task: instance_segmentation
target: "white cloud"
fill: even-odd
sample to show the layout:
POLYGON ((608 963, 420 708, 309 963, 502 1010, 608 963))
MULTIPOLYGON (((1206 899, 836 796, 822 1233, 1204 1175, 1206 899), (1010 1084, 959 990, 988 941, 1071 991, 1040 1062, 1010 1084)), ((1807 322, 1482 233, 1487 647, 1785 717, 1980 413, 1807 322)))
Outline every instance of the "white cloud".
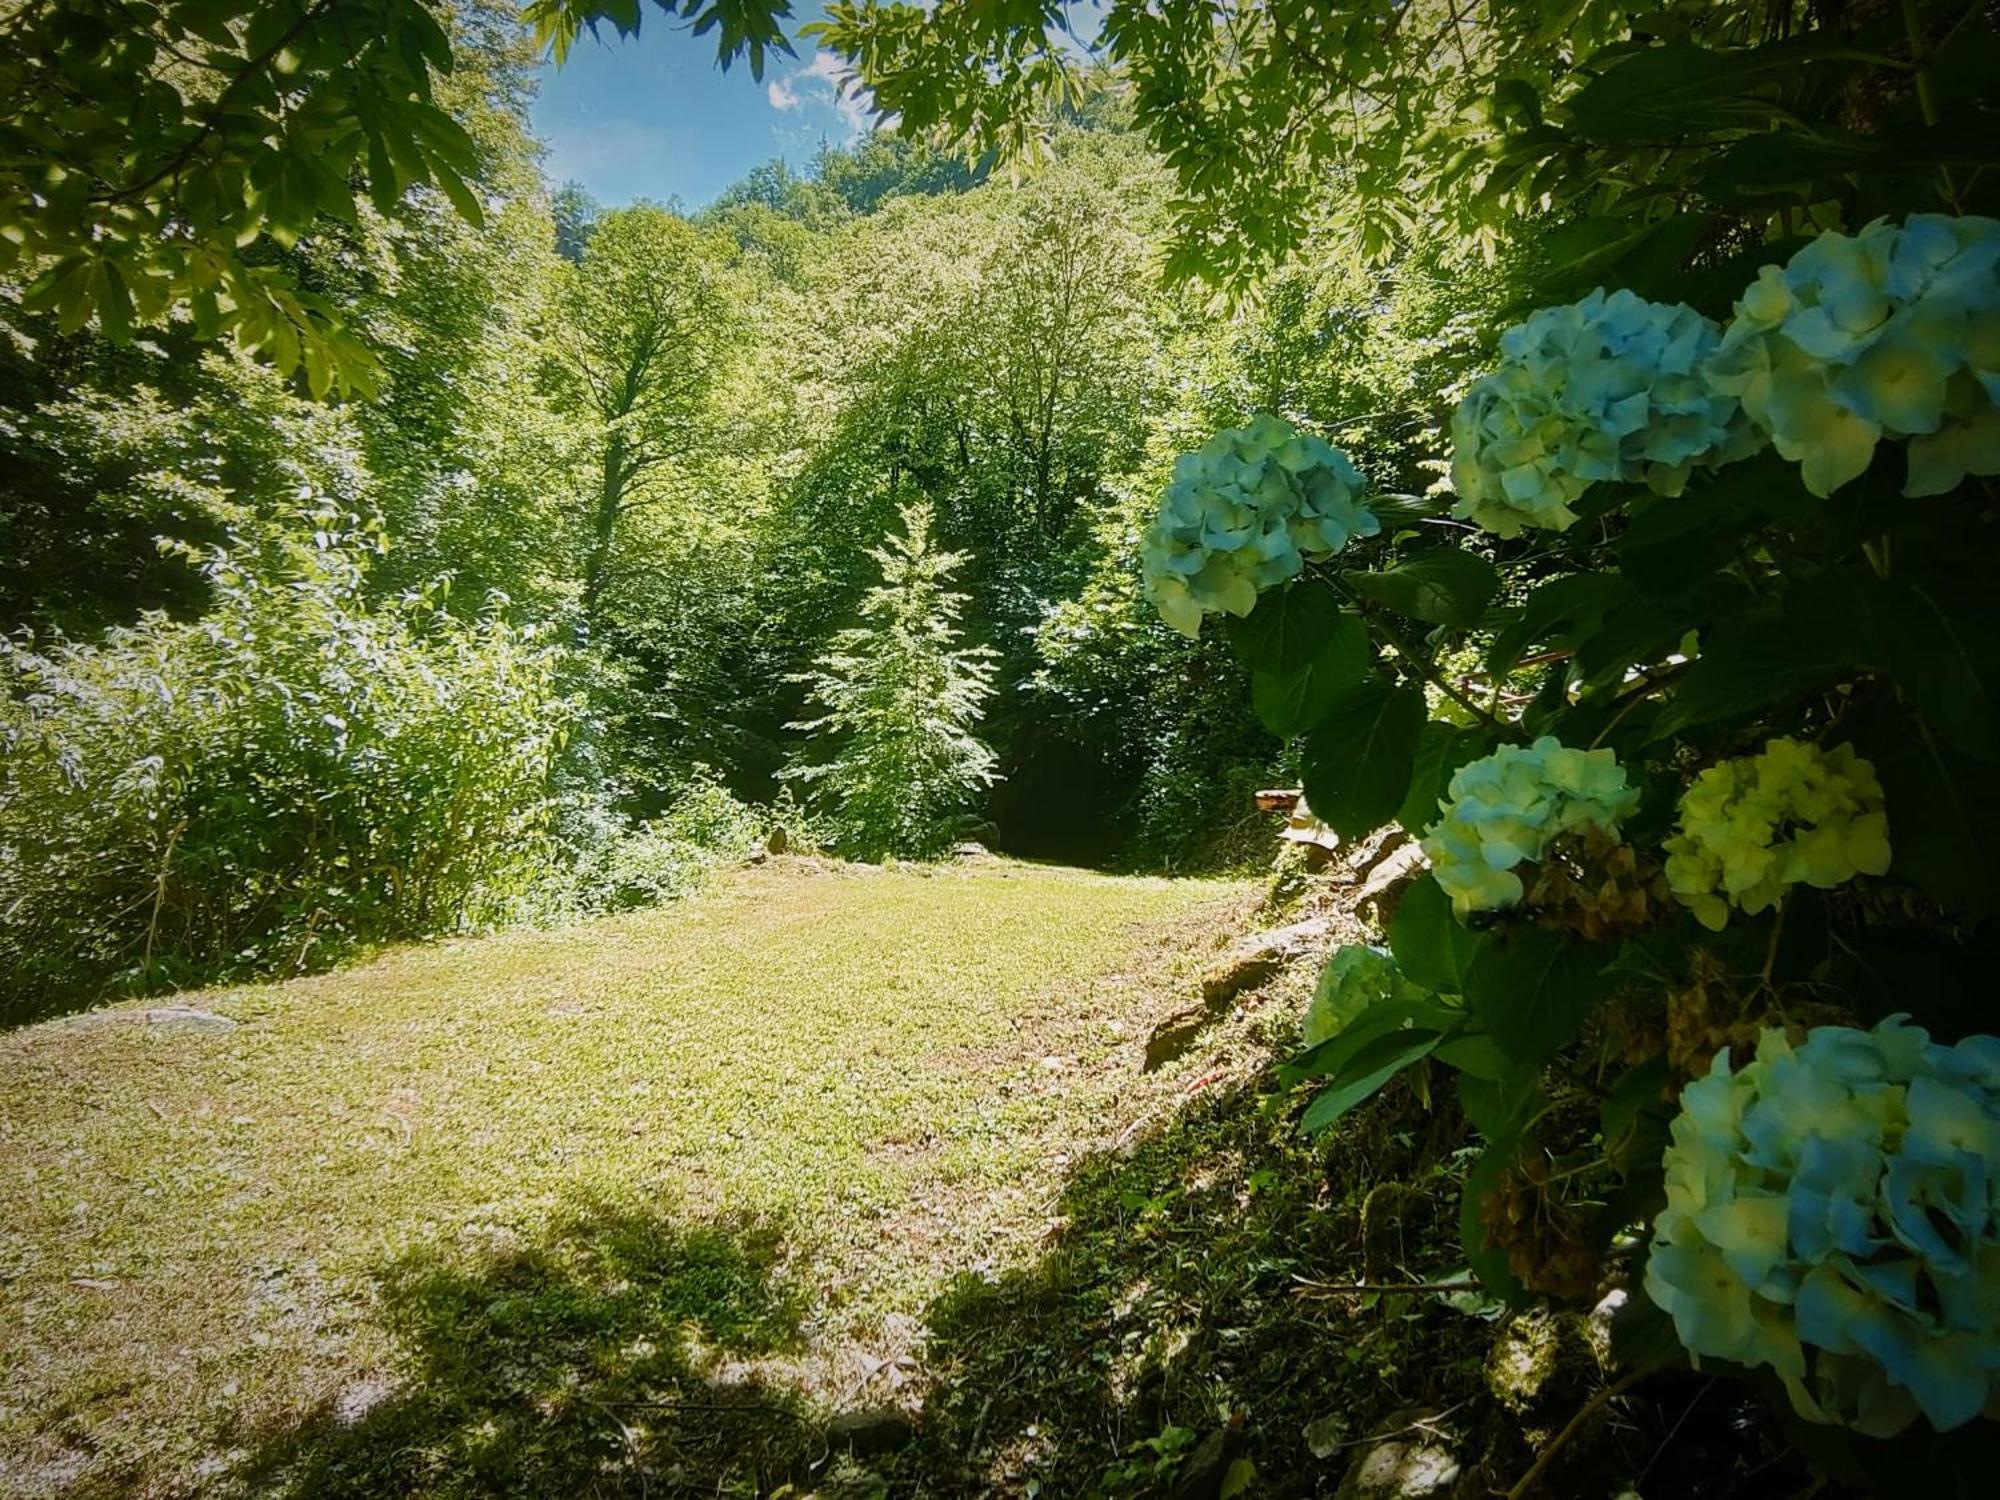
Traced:
POLYGON ((838 117, 849 136, 860 134, 867 128, 870 111, 854 76, 836 55, 826 51, 816 51, 806 64, 768 82, 766 90, 771 107, 784 113, 808 107, 831 111, 838 117))

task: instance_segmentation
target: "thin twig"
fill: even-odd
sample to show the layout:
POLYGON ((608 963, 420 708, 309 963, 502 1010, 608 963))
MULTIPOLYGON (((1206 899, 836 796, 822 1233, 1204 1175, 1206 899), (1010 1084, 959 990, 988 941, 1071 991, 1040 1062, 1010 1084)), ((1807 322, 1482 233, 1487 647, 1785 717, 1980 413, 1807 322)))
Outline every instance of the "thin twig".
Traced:
POLYGON ((603 1411, 618 1428, 624 1440, 633 1470, 639 1478, 641 1500, 647 1500, 649 1492, 646 1471, 639 1442, 629 1426, 606 1404, 589 1397, 583 1397, 586 1403, 603 1411))
POLYGON ((1435 1425, 1470 1403, 1471 1398, 1467 1398, 1429 1417, 1419 1419, 1405 1426, 1385 1432, 1348 1440, 1334 1445, 1329 1451, 1337 1451, 1352 1447, 1383 1442, 1396 1437, 1419 1431, 1435 1436, 1445 1436, 1436 1430, 1435 1425))
POLYGON ((1299 1283, 1299 1293, 1324 1296, 1380 1293, 1436 1293, 1481 1290, 1478 1281, 1466 1280, 1394 1284, 1378 1283, 1322 1283, 1294 1277, 1299 1283))
POLYGON ((1647 1378, 1652 1372, 1648 1370, 1632 1372, 1592 1396, 1577 1412, 1555 1438, 1545 1445, 1530 1468, 1516 1484, 1506 1492, 1506 1500, 1524 1500, 1560 1451, 1572 1440, 1591 1416, 1610 1401, 1647 1378))
MULTIPOLYGON (((1503 733, 1512 733, 1515 727, 1499 719, 1449 681, 1428 655, 1410 642, 1377 611, 1367 615, 1374 628, 1420 678, 1430 683, 1490 728, 1503 733)), ((1360 612, 1363 602, 1358 594, 1333 571, 1328 570, 1323 575, 1346 600, 1360 612)))

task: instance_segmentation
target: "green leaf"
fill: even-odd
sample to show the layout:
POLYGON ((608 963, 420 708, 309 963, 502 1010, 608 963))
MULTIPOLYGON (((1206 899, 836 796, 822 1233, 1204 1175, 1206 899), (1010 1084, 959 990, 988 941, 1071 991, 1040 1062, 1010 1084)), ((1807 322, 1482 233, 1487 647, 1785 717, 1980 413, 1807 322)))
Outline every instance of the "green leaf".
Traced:
POLYGON ((1892 710, 1856 738, 1859 747, 1876 768, 1883 786, 1892 854, 1891 875, 1912 884, 1949 910, 1982 917, 1994 904, 1991 851, 2000 837, 2000 798, 1991 768, 1950 751, 1927 724, 1892 710))
POLYGON ((1305 578, 1264 595, 1247 617, 1225 617, 1224 628, 1233 649, 1247 667, 1283 676, 1303 669, 1326 650, 1345 615, 1337 596, 1323 584, 1305 578))
POLYGON ((1525 1065, 1538 1064, 1577 1036, 1583 1021, 1603 994, 1601 972, 1607 955, 1602 949, 1535 928, 1515 927, 1489 934, 1466 972, 1464 990, 1469 1008, 1505 1054, 1525 1065))
POLYGON ((1303 1032, 1308 1048, 1337 1036, 1373 1006, 1391 1001, 1422 1002, 1432 998, 1423 988, 1405 979, 1389 952, 1364 944, 1345 945, 1331 956, 1322 971, 1306 1013, 1303 1032))
POLYGON ((436 183, 461 217, 476 229, 484 226, 483 210, 476 196, 458 174, 441 160, 434 158, 431 165, 436 183))
POLYGON ((1303 756, 1305 797, 1316 814, 1343 837, 1358 838, 1393 820, 1408 790, 1417 742, 1425 719, 1425 702, 1420 692, 1369 678, 1340 694, 1307 740, 1303 756))
POLYGON ((1435 1031, 1411 1030, 1377 1038, 1370 1046, 1361 1050, 1339 1080, 1312 1100, 1300 1122, 1305 1133, 1316 1133, 1327 1128, 1353 1108, 1371 1097, 1397 1074, 1434 1051, 1443 1037, 1435 1031))
POLYGON ((1458 1079, 1458 1092, 1464 1113, 1478 1131, 1491 1142, 1518 1138, 1545 1103, 1540 1069, 1509 1064, 1490 1080, 1466 1072, 1458 1079))
POLYGON ((1632 598, 1630 585, 1613 573, 1589 572, 1560 576, 1540 585, 1528 598, 1518 617, 1500 631, 1488 653, 1488 672, 1497 678, 1509 674, 1534 646, 1556 642, 1593 627, 1612 608, 1632 598))
POLYGON ((1635 51, 1594 78, 1567 101, 1566 112, 1576 132, 1592 141, 1650 143, 1693 137, 1710 137, 1722 131, 1757 131, 1790 121, 1789 112, 1778 98, 1783 85, 1795 85, 1803 69, 1832 77, 1855 70, 1857 62, 1832 54, 1839 38, 1823 33, 1813 33, 1745 49, 1712 49, 1679 40, 1635 51))
POLYGON ((1449 1040, 1441 1044, 1436 1054, 1437 1058, 1467 1077, 1480 1081, 1495 1082, 1507 1077, 1511 1066, 1505 1055, 1490 1038, 1482 1034, 1474 1033, 1449 1040))
POLYGON ((1433 719, 1423 726, 1415 749, 1410 784, 1395 820, 1414 837, 1421 837, 1438 816, 1439 806, 1452 776, 1459 768, 1491 751, 1495 737, 1487 730, 1463 728, 1433 719))
POLYGON ((1872 591, 1844 575, 1826 575, 1808 587, 1795 588, 1783 605, 1728 617, 1704 637, 1699 654, 1653 727, 1655 740, 1675 736, 1696 725, 1788 708, 1803 696, 1859 674, 1881 658, 1872 623, 1872 591))
POLYGON ((1496 1187, 1518 1152, 1518 1137, 1492 1141, 1467 1174, 1462 1191, 1460 1217, 1460 1238, 1466 1261, 1485 1289, 1514 1306, 1527 1302, 1529 1296, 1511 1270, 1505 1250, 1488 1246, 1478 1207, 1480 1196, 1496 1187))
POLYGON ((1476 624, 1500 587, 1499 575, 1492 564, 1478 554, 1458 549, 1441 549, 1421 554, 1407 562, 1382 572, 1347 574, 1347 582, 1358 593, 1412 618, 1435 624, 1466 626, 1476 624))
POLYGON ((1665 1057, 1654 1057, 1626 1070, 1615 1079, 1601 1107, 1601 1130, 1607 1157, 1620 1159, 1637 1134, 1642 1112, 1664 1112, 1664 1092, 1671 1078, 1665 1057))
POLYGON ((1884 667, 1889 677, 1945 742, 1957 750, 1988 760, 2000 749, 2000 705, 1996 705, 1996 685, 2000 685, 2000 613, 1993 608, 1994 591, 1978 582, 1918 571, 1914 578, 1898 578, 1882 586, 1879 616, 1884 644, 1884 667))
POLYGON ((1610 1326, 1611 1354, 1618 1365, 1633 1370, 1676 1369, 1688 1368, 1688 1358, 1671 1318, 1646 1294, 1643 1277, 1634 1277, 1623 1303, 1613 1314, 1610 1326))
POLYGON ((1483 939, 1464 926, 1452 912, 1449 898, 1429 874, 1410 886, 1398 904, 1389 929, 1390 948, 1404 977, 1437 993, 1462 994, 1465 976, 1483 939))
POLYGON ((1353 1061, 1362 1050, 1383 1037, 1417 1027, 1439 1034, 1463 1024, 1464 1013, 1414 989, 1397 997, 1378 1001, 1347 1022, 1335 1035, 1285 1060, 1278 1068, 1279 1081, 1288 1087, 1315 1078, 1339 1079, 1354 1076, 1353 1061))
POLYGON ((1322 651, 1303 666, 1289 672, 1255 670, 1252 680, 1252 705, 1261 722, 1276 735, 1287 737, 1305 732, 1323 720, 1343 692, 1355 685, 1368 670, 1369 640, 1366 625, 1358 616, 1343 612, 1334 618, 1322 651))

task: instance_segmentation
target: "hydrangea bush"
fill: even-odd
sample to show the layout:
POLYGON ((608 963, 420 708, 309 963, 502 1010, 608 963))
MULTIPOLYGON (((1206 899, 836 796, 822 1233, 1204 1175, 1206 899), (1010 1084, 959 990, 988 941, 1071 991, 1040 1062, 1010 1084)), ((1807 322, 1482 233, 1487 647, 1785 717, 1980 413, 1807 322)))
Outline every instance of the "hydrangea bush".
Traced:
MULTIPOLYGON (((1330 962, 1281 1085, 1312 1087, 1301 1127, 1323 1129, 1404 1074, 1427 1105, 1451 1069, 1465 1120, 1484 1144, 1463 1176, 1462 1254, 1485 1291, 1514 1305, 1628 1292, 1612 1345, 1640 1367, 1690 1358, 1773 1372, 1803 1416, 1872 1439, 1913 1431, 1892 1461, 1841 1450, 1858 1473, 1900 1475, 2000 1402, 2000 1046, 1991 1023, 2000 898, 2000 599, 1986 563, 2000 515, 2000 246, 2000 186, 1938 168, 1934 153, 1842 194, 1811 166, 1781 216, 1742 208, 1789 192, 1760 169, 1746 199, 1632 225, 1598 222, 1590 278, 1641 285, 1546 308, 1508 331, 1451 420, 1453 517, 1379 504, 1390 524, 1301 540, 1281 427, 1225 434, 1180 469, 1144 555, 1153 598, 1180 629, 1215 611, 1249 614, 1229 638, 1252 672, 1253 706, 1271 732, 1296 740, 1305 797, 1345 839, 1400 822, 1430 867, 1396 899, 1379 947, 1349 947, 1330 962), (1954 210, 1867 221, 1885 205, 1932 190, 1954 210), (1628 486, 1621 505, 1580 505, 1596 484, 1628 486), (1661 245, 1694 247, 1672 275, 1651 258, 1661 245)), ((1652 101, 1700 136, 1733 80, 1773 76, 1720 57, 1701 81, 1652 101)), ((1664 48, 1638 48, 1585 92, 1620 72, 1676 66, 1664 48)))
POLYGON ((1573 506, 1594 483, 1644 483, 1663 495, 1680 494, 1696 464, 1723 462, 1753 453, 1762 441, 1744 419, 1736 398, 1711 386, 1702 372, 1721 339, 1720 327, 1686 305, 1652 303, 1625 289, 1608 295, 1600 288, 1572 305, 1543 309, 1501 336, 1499 368, 1475 382, 1452 418, 1454 512, 1506 538, 1527 528, 1566 529, 1578 519, 1573 506))
POLYGON ((1827 231, 1781 266, 1767 265, 1735 305, 1735 315, 1708 366, 1709 384, 1736 399, 1784 457, 1799 463, 1806 488, 1822 498, 1864 473, 1883 437, 1909 438, 1906 496, 1948 493, 1968 476, 2000 473, 2000 219, 1919 214, 1898 226, 1879 218, 1854 235, 1827 231))
POLYGON ((1140 545, 1145 591, 1169 625, 1195 637, 1206 614, 1249 615, 1262 592, 1297 577, 1308 559, 1330 558, 1354 538, 1375 536, 1381 527, 1373 514, 1361 504, 1362 478, 1345 455, 1322 439, 1299 431, 1267 412, 1240 429, 1224 429, 1200 449, 1179 458, 1157 514, 1140 545))
POLYGON ((1940 1432, 1968 1423, 2000 1399, 2000 1058, 2000 1037, 1978 1035, 1945 1047, 1896 1016, 1869 1030, 1817 1027, 1796 1047, 1781 1029, 1766 1030, 1751 1062, 1734 1069, 1726 1049, 1683 1093, 1665 1159, 1665 1206, 1658 1216, 1644 1283, 1692 1355, 1773 1369, 1803 1417, 1891 1435, 1922 1415, 1940 1432))
POLYGON ((1437 880, 1459 916, 1508 908, 1520 902, 1524 888, 1516 866, 1541 859, 1550 840, 1588 827, 1614 837, 1639 798, 1611 750, 1576 750, 1544 735, 1528 746, 1507 745, 1458 769, 1452 776, 1440 818, 1421 845, 1437 880))
POLYGON ((1787 887, 1802 883, 1829 890, 1862 874, 1881 876, 1890 868, 1891 854, 1882 788, 1873 765, 1844 744, 1829 751, 1781 736, 1756 755, 1726 761, 1698 775, 1680 800, 1680 832, 1666 842, 1666 875, 1673 891, 1704 926, 1717 931, 1725 925, 1731 908, 1754 915, 1774 905, 1787 887))

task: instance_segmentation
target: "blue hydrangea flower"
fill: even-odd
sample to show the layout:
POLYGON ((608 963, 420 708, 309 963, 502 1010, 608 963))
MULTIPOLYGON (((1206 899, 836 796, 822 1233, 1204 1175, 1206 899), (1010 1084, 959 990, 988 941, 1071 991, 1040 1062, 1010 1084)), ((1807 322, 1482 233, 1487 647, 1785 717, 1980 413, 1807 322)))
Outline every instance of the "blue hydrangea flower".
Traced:
POLYGON ((1508 538, 1529 527, 1564 530, 1577 519, 1571 506, 1598 481, 1643 482, 1661 494, 1679 495, 1694 467, 1746 457, 1762 446, 1762 438, 1743 418, 1736 399, 1711 387, 1702 371, 1721 340, 1720 327, 1685 305, 1652 303, 1625 289, 1608 295, 1600 288, 1576 304, 1540 310, 1500 338, 1500 367, 1472 385, 1452 421, 1454 513, 1508 538))
POLYGON ((1423 840, 1422 848, 1458 916, 1510 907, 1520 902, 1525 889, 1515 867, 1541 858, 1549 840, 1589 826, 1615 837, 1621 820, 1638 804, 1639 796, 1610 750, 1576 751, 1545 735, 1529 746, 1508 745, 1459 769, 1450 780, 1439 820, 1423 840))
POLYGON ((1207 614, 1248 615, 1261 592, 1298 576, 1305 562, 1338 553, 1353 538, 1377 535, 1378 519, 1359 503, 1364 481, 1344 454, 1318 437, 1299 433, 1282 419, 1263 413, 1242 429, 1224 429, 1196 452, 1179 458, 1157 514, 1141 541, 1141 566, 1145 593, 1172 627, 1194 637, 1207 614))
POLYGON ((1657 1219, 1645 1285, 1692 1355, 1773 1368, 1802 1416, 1885 1437, 1923 1416, 1940 1432, 1966 1423, 2000 1399, 2000 1038, 1979 1035, 1947 1048, 1896 1016, 1870 1030, 1818 1027, 1795 1047, 1781 1029, 1765 1031, 1753 1061, 1734 1071, 1726 1048, 1706 1076, 1687 1085, 1664 1160, 1667 1202, 1657 1219))
POLYGON ((1827 231, 1783 266, 1767 265, 1743 296, 1705 373, 1713 390, 1734 397, 1784 457, 1800 463, 1806 488, 1823 497, 1865 471, 1883 437, 1910 439, 1906 496, 1947 493, 1968 475, 2000 472, 2000 219, 1918 214, 1898 226, 1879 219, 1854 236, 1827 231))

